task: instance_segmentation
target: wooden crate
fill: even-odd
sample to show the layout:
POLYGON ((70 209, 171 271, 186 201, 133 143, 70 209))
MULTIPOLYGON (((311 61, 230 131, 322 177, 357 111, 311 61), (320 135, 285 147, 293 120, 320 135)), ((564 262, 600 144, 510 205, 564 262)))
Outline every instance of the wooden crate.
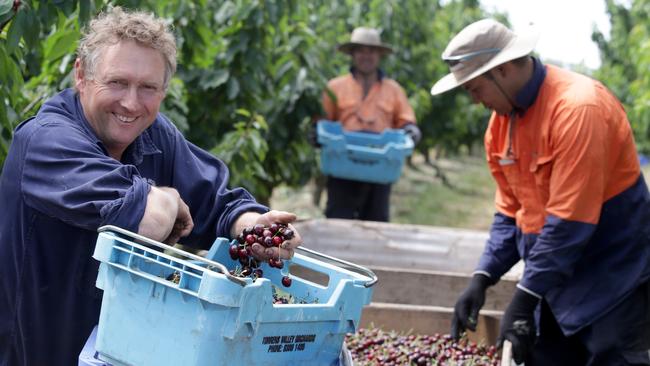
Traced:
MULTIPOLYGON (((414 305, 432 305, 444 307, 453 307, 458 297, 467 286, 471 278, 471 274, 462 274, 447 272, 404 269, 400 268, 376 267, 370 267, 380 280, 375 286, 373 297, 373 301, 384 303, 400 303, 414 305)), ((514 292, 516 281, 512 279, 506 278, 488 289, 483 309, 501 311, 505 310, 514 292)))
MULTIPOLYGON (((384 330, 394 330, 399 332, 415 334, 449 334, 453 308, 446 307, 374 302, 364 308, 361 320, 361 327, 366 328, 378 327, 384 330)), ((477 332, 468 332, 468 338, 478 343, 495 344, 498 336, 499 328, 499 320, 502 315, 502 311, 484 310, 479 314, 477 332)))
MULTIPOLYGON (((488 236, 486 232, 460 229, 336 219, 319 219, 298 222, 296 226, 308 248, 373 269, 379 280, 375 287, 371 304, 364 308, 361 320, 361 327, 375 326, 387 330, 424 334, 449 333, 454 304, 469 282, 488 236)), ((498 335, 499 320, 511 298, 522 269, 521 264, 514 268, 494 286, 488 289, 485 305, 479 316, 477 332, 468 334, 471 340, 494 344, 498 335)))
MULTIPOLYGON (((470 281, 470 276, 444 272, 375 267, 371 268, 380 280, 375 286, 372 303, 364 308, 361 323, 361 327, 379 327, 385 330, 393 330, 418 334, 447 334, 450 330, 454 303, 470 281)), ((487 290, 485 305, 479 315, 477 331, 468 333, 469 338, 474 341, 495 344, 498 336, 499 321, 514 292, 516 281, 505 279, 487 290)))

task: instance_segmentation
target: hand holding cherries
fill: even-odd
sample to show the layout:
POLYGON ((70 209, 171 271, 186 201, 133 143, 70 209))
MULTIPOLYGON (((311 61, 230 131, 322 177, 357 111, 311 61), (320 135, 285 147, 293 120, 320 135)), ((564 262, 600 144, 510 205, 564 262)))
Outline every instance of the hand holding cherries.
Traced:
MULTIPOLYGON (((244 228, 242 232, 236 237, 236 241, 229 246, 229 254, 232 259, 239 262, 240 266, 230 272, 231 274, 242 277, 250 276, 254 280, 264 275, 260 265, 262 259, 254 257, 253 247, 256 243, 265 248, 265 253, 269 249, 276 248, 278 255, 275 257, 271 257, 267 260, 270 267, 280 269, 284 268, 284 263, 281 257, 281 252, 287 242, 294 238, 295 232, 287 224, 279 223, 273 223, 268 226, 259 223, 251 227, 244 228)), ((286 287, 291 286, 291 278, 288 276, 284 276, 281 283, 286 287)))

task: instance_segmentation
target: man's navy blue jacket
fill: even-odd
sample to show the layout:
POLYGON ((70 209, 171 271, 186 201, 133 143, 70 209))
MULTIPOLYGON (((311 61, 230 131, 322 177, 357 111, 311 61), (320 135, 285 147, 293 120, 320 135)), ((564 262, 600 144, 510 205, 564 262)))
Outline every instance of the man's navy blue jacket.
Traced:
POLYGON ((73 90, 65 90, 45 103, 36 116, 18 126, 0 177, 0 342, 0 366, 32 365, 37 366, 70 366, 78 364, 78 355, 98 319, 102 292, 95 287, 98 264, 92 257, 98 226, 115 225, 135 232, 144 213, 147 195, 151 185, 175 187, 189 207, 195 224, 192 234, 180 242, 207 249, 217 236, 228 237, 231 226, 240 214, 246 211, 267 212, 267 208, 257 203, 246 190, 227 188, 229 173, 227 167, 218 159, 188 142, 166 117, 159 113, 154 123, 137 138, 125 152, 121 162, 111 158, 85 118, 77 95, 73 90))

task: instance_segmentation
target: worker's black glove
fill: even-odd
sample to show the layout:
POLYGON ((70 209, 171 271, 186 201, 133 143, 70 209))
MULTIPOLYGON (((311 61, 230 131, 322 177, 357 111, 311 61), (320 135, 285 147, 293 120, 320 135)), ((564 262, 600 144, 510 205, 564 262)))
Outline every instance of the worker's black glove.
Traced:
POLYGON ((459 297, 455 305, 451 328, 451 335, 455 340, 459 339, 463 332, 467 329, 475 332, 477 324, 479 311, 485 303, 485 295, 486 289, 495 282, 486 275, 478 273, 472 277, 469 285, 459 297))
POLYGON ((322 147, 318 141, 317 125, 316 123, 312 123, 309 128, 307 132, 307 139, 310 145, 314 147, 318 148, 322 147))
POLYGON ((536 336, 536 329, 534 317, 534 312, 540 300, 536 297, 518 288, 517 288, 511 302, 505 312, 501 321, 500 334, 497 343, 500 347, 505 340, 509 340, 512 345, 512 353, 514 361, 518 364, 526 361, 531 354, 536 336))
POLYGON ((422 134, 420 130, 416 124, 411 122, 403 126, 403 129, 408 136, 410 136, 414 143, 414 145, 417 145, 421 139, 422 138, 422 134))

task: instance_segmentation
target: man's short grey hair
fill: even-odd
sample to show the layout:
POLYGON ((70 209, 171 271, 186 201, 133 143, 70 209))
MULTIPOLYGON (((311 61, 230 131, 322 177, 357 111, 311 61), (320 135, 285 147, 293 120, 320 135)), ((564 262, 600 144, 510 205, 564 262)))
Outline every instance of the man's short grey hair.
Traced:
POLYGON ((143 46, 152 48, 162 53, 165 63, 164 85, 165 89, 176 70, 176 46, 175 39, 167 22, 160 18, 156 18, 153 14, 140 11, 130 11, 124 10, 120 7, 112 7, 98 16, 89 23, 78 45, 77 54, 81 62, 81 67, 88 78, 93 79, 96 66, 105 47, 116 44, 124 40, 132 40, 143 46))

